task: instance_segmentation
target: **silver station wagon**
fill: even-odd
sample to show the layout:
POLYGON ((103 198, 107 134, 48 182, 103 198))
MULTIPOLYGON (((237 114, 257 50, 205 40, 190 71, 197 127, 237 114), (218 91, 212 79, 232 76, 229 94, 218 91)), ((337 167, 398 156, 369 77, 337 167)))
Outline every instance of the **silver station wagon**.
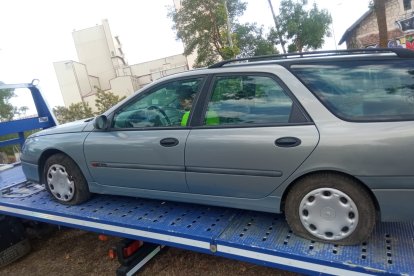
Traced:
POLYGON ((38 132, 30 136, 23 147, 22 165, 27 179, 45 184, 46 188, 55 199, 64 204, 79 204, 89 199, 92 193, 110 194, 205 204, 285 214, 288 224, 296 234, 309 239, 345 245, 360 243, 369 237, 377 221, 414 220, 414 52, 406 49, 360 49, 332 52, 317 52, 239 59, 221 62, 207 68, 166 77, 147 86, 96 118, 71 123, 38 132))

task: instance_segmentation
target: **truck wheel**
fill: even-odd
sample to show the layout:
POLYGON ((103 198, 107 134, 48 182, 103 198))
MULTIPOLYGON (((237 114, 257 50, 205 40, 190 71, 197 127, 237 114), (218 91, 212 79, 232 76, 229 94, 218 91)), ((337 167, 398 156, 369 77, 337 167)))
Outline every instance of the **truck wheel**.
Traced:
POLYGON ((25 231, 22 221, 18 218, 0 215, 0 268, 9 264, 24 256, 30 252, 31 248, 29 240, 26 238, 25 231))
POLYGON ((297 182, 288 193, 285 204, 285 214, 287 222, 294 233, 307 239, 343 245, 349 245, 358 244, 367 240, 374 228, 376 217, 376 211, 374 203, 369 193, 356 181, 350 178, 340 175, 326 173, 309 176, 302 179, 297 182))
POLYGON ((49 157, 46 162, 44 168, 44 180, 46 188, 48 191, 55 199, 61 203, 69 205, 75 205, 84 202, 90 198, 90 194, 87 182, 76 163, 70 158, 67 155, 59 153, 60 154, 55 154, 49 157))

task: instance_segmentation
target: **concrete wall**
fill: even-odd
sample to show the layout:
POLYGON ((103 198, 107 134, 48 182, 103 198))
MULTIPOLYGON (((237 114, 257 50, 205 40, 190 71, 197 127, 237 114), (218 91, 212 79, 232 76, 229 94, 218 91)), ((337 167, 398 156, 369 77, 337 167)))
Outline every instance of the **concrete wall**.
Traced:
POLYGON ((110 89, 109 81, 117 76, 113 67, 110 48, 108 45, 108 40, 103 25, 99 25, 94 27, 78 31, 73 32, 73 37, 79 60, 81 63, 85 64, 88 69, 89 74, 96 76, 99 78, 101 88, 105 90, 110 89))
POLYGON ((111 87, 111 92, 121 97, 131 95, 137 90, 136 85, 134 82, 136 82, 133 76, 121 76, 123 77, 118 77, 110 81, 111 87))
POLYGON ((76 77, 74 71, 73 61, 62 61, 60 62, 54 62, 53 64, 59 84, 65 106, 69 107, 68 106, 73 103, 77 103, 82 101, 81 92, 80 94, 79 88, 77 84, 76 77))
MULTIPOLYGON (((176 55, 147 62, 131 65, 131 70, 133 75, 140 76, 147 75, 153 73, 159 72, 163 76, 167 75, 167 73, 162 73, 170 69, 178 68, 187 67, 187 60, 184 55, 180 54, 181 55, 176 55)), ((189 68, 184 68, 187 70, 189 68)))
POLYGON ((90 76, 89 74, 88 78, 89 76, 89 82, 93 91, 96 93, 97 92, 97 88, 101 89, 99 81, 99 78, 98 78, 94 76, 90 76))
POLYGON ((74 72, 78 87, 79 90, 82 97, 92 94, 93 92, 91 85, 90 85, 88 73, 85 65, 80 63, 74 62, 72 62, 74 72))
POLYGON ((83 98, 83 101, 88 104, 91 108, 93 112, 97 112, 97 109, 95 105, 96 98, 96 94, 92 94, 94 95, 87 96, 83 98))

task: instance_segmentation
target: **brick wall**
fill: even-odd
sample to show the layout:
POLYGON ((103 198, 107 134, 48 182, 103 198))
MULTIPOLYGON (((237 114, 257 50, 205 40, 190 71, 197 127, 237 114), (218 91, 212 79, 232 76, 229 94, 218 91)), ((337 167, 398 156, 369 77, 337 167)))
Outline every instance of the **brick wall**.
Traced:
MULTIPOLYGON (((346 41, 347 44, 347 48, 363 48, 375 45, 379 43, 378 27, 375 13, 371 12, 357 27, 355 27, 353 31, 346 41)), ((398 27, 398 26, 395 22, 412 16, 413 9, 404 12, 403 4, 403 0, 389 0, 385 2, 386 6, 386 14, 387 20, 388 38, 391 40, 399 39, 405 35, 398 27)), ((412 4, 412 8, 414 8, 414 0, 411 0, 412 4)))

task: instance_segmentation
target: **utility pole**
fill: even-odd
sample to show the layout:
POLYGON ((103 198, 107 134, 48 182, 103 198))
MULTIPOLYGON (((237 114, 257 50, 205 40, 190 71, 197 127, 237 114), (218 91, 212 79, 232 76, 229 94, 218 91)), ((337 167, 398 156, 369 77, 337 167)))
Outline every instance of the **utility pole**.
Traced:
POLYGON ((224 0, 224 5, 225 11, 227 18, 227 34, 229 46, 231 48, 233 48, 233 43, 231 35, 231 26, 229 14, 227 6, 227 0, 224 0))
POLYGON ((268 0, 269 5, 273 16, 273 18, 275 25, 277 34, 280 41, 281 46, 284 54, 286 54, 285 45, 280 29, 277 18, 274 12, 273 6, 271 2, 271 0, 268 0))

